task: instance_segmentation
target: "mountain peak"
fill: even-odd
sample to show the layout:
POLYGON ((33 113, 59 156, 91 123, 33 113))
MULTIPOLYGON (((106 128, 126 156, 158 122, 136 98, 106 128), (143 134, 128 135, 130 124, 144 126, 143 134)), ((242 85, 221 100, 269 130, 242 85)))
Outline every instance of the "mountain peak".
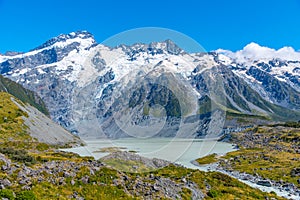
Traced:
POLYGON ((89 38, 93 38, 93 35, 89 32, 85 30, 81 31, 72 32, 66 35, 73 37, 78 37, 84 39, 89 38))
POLYGON ((185 52, 180 47, 171 40, 169 39, 159 42, 152 42, 148 44, 142 43, 137 43, 130 45, 124 45, 126 44, 119 45, 115 48, 122 48, 123 50, 124 51, 130 54, 140 52, 144 52, 146 51, 151 54, 159 54, 165 52, 169 54, 176 55, 180 55, 178 54, 185 52))
POLYGON ((55 43, 64 42, 65 42, 70 39, 76 39, 76 38, 80 40, 86 40, 88 39, 92 41, 92 43, 96 43, 96 42, 93 35, 87 31, 75 31, 77 32, 72 32, 68 34, 60 34, 59 36, 52 38, 44 43, 40 46, 32 50, 37 50, 41 49, 54 45, 55 43))
MULTIPOLYGON (((5 52, 4 56, 13 56, 18 55, 24 53, 22 52, 8 51, 6 52, 5 52)), ((0 55, 1 55, 1 54, 0 53, 0 55)))
MULTIPOLYGON (((162 48, 169 52, 170 54, 169 50, 171 50, 172 49, 177 51, 177 53, 180 52, 184 51, 174 42, 174 41, 170 39, 166 39, 166 40, 159 42, 153 42, 149 44, 149 46, 162 48)), ((174 51, 173 53, 175 53, 174 51)))

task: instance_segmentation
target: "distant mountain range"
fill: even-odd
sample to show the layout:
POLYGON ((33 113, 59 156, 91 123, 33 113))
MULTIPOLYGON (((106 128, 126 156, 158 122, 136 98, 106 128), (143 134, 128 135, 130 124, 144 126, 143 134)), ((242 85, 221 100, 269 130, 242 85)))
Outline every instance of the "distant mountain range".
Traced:
POLYGON ((248 45, 242 50, 235 52, 220 49, 212 52, 187 53, 170 40, 148 44, 120 45, 113 48, 97 43, 91 34, 85 31, 80 31, 67 34, 63 34, 51 39, 40 46, 26 53, 11 53, 0 56, 0 74, 22 85, 38 94, 44 102, 52 119, 70 131, 83 137, 105 137, 114 138, 130 136, 144 137, 153 136, 172 136, 176 134, 182 137, 215 137, 221 135, 223 127, 235 127, 247 125, 251 123, 269 123, 273 121, 300 121, 300 53, 289 47, 275 50, 252 43, 248 45))

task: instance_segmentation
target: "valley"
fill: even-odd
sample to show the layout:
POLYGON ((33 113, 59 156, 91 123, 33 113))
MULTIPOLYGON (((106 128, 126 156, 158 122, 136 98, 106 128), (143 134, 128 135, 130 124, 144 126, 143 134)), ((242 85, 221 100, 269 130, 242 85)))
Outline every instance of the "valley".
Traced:
POLYGON ((234 52, 221 49, 209 52, 187 53, 171 40, 112 47, 97 43, 92 34, 86 31, 78 31, 67 34, 62 34, 25 53, 9 53, 0 56, 0 198, 12 199, 196 199, 299 199, 300 128, 300 83, 299 79, 300 53, 290 48, 284 47, 279 50, 273 50, 251 42, 241 50, 234 52))
MULTIPOLYGON (((202 172, 198 170, 193 170, 161 160, 154 160, 142 158, 134 153, 124 152, 115 152, 115 156, 109 157, 103 160, 96 160, 92 157, 81 157, 75 154, 62 152, 56 149, 62 147, 60 143, 55 145, 39 142, 39 138, 35 138, 31 137, 28 131, 28 127, 24 126, 23 118, 29 117, 27 113, 18 108, 16 102, 23 104, 22 102, 16 99, 12 101, 12 95, 2 92, 0 103, 3 109, 1 111, 1 119, 6 119, 1 122, 0 162, 1 166, 0 181, 0 197, 11 199, 53 199, 55 198, 64 199, 158 199, 162 198, 169 199, 190 199, 233 198, 247 196, 251 199, 258 199, 271 198, 282 199, 273 193, 265 193, 250 187, 226 175, 216 172, 202 172), (121 161, 133 170, 135 165, 152 170, 147 172, 126 172, 112 168, 109 164, 121 161), (153 163, 151 169, 148 163, 153 163), (123 159, 127 157, 131 159, 123 159)), ((63 145, 68 146, 69 142, 63 145)))

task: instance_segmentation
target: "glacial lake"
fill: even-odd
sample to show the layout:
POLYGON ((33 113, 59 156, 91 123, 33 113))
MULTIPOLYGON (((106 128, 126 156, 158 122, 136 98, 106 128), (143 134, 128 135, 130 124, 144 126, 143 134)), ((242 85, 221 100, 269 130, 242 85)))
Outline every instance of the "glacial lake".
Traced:
POLYGON ((138 154, 145 157, 150 158, 157 158, 166 160, 175 163, 180 164, 186 167, 195 169, 200 168, 190 163, 191 161, 209 154, 215 153, 219 155, 223 155, 227 153, 235 150, 234 145, 227 143, 217 141, 213 139, 208 140, 196 139, 168 138, 150 138, 146 139, 134 138, 123 138, 125 139, 109 140, 105 139, 85 140, 86 146, 67 149, 63 149, 63 151, 72 152, 76 153, 82 156, 93 156, 96 160, 109 154, 101 152, 102 149, 110 147, 116 147, 126 151, 134 151, 138 154))
MULTIPOLYGON (((93 156, 96 160, 109 154, 110 153, 100 153, 101 149, 111 147, 116 147, 121 149, 119 150, 129 151, 133 151, 142 156, 149 158, 159 158, 182 165, 188 168, 197 169, 204 171, 217 171, 233 176, 222 170, 216 170, 214 164, 210 165, 197 166, 192 164, 191 161, 209 154, 215 153, 219 155, 223 155, 229 152, 236 150, 232 144, 223 142, 219 142, 216 140, 187 139, 175 138, 176 139, 168 138, 152 138, 148 139, 128 138, 123 139, 113 140, 98 139, 92 140, 84 140, 87 146, 65 149, 60 149, 64 151, 77 153, 82 156, 93 156)), ((283 191, 277 188, 258 185, 257 184, 246 180, 237 179, 252 187, 257 188, 265 192, 270 192, 272 191, 283 197, 290 198, 299 199, 299 196, 290 195, 288 191, 283 191)))

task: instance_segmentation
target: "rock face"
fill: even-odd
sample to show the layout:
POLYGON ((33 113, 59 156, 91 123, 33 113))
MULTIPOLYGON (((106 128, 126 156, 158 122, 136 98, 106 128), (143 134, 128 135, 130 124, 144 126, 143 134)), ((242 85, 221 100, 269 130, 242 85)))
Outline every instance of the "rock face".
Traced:
POLYGON ((300 64, 298 53, 294 51, 295 57, 285 58, 276 54, 272 57, 256 57, 238 56, 240 52, 219 51, 207 53, 188 54, 171 41, 155 42, 148 44, 137 44, 130 46, 122 45, 112 48, 96 43, 92 35, 84 30, 56 37, 27 53, 21 54, 10 54, 0 56, 0 72, 5 76, 36 92, 46 104, 52 119, 63 126, 68 130, 83 137, 106 137, 113 138, 133 136, 138 137, 160 136, 169 137, 176 135, 183 137, 215 137, 221 134, 225 119, 226 109, 237 115, 266 116, 278 120, 288 120, 299 119, 300 97, 300 87, 299 74, 300 64))

